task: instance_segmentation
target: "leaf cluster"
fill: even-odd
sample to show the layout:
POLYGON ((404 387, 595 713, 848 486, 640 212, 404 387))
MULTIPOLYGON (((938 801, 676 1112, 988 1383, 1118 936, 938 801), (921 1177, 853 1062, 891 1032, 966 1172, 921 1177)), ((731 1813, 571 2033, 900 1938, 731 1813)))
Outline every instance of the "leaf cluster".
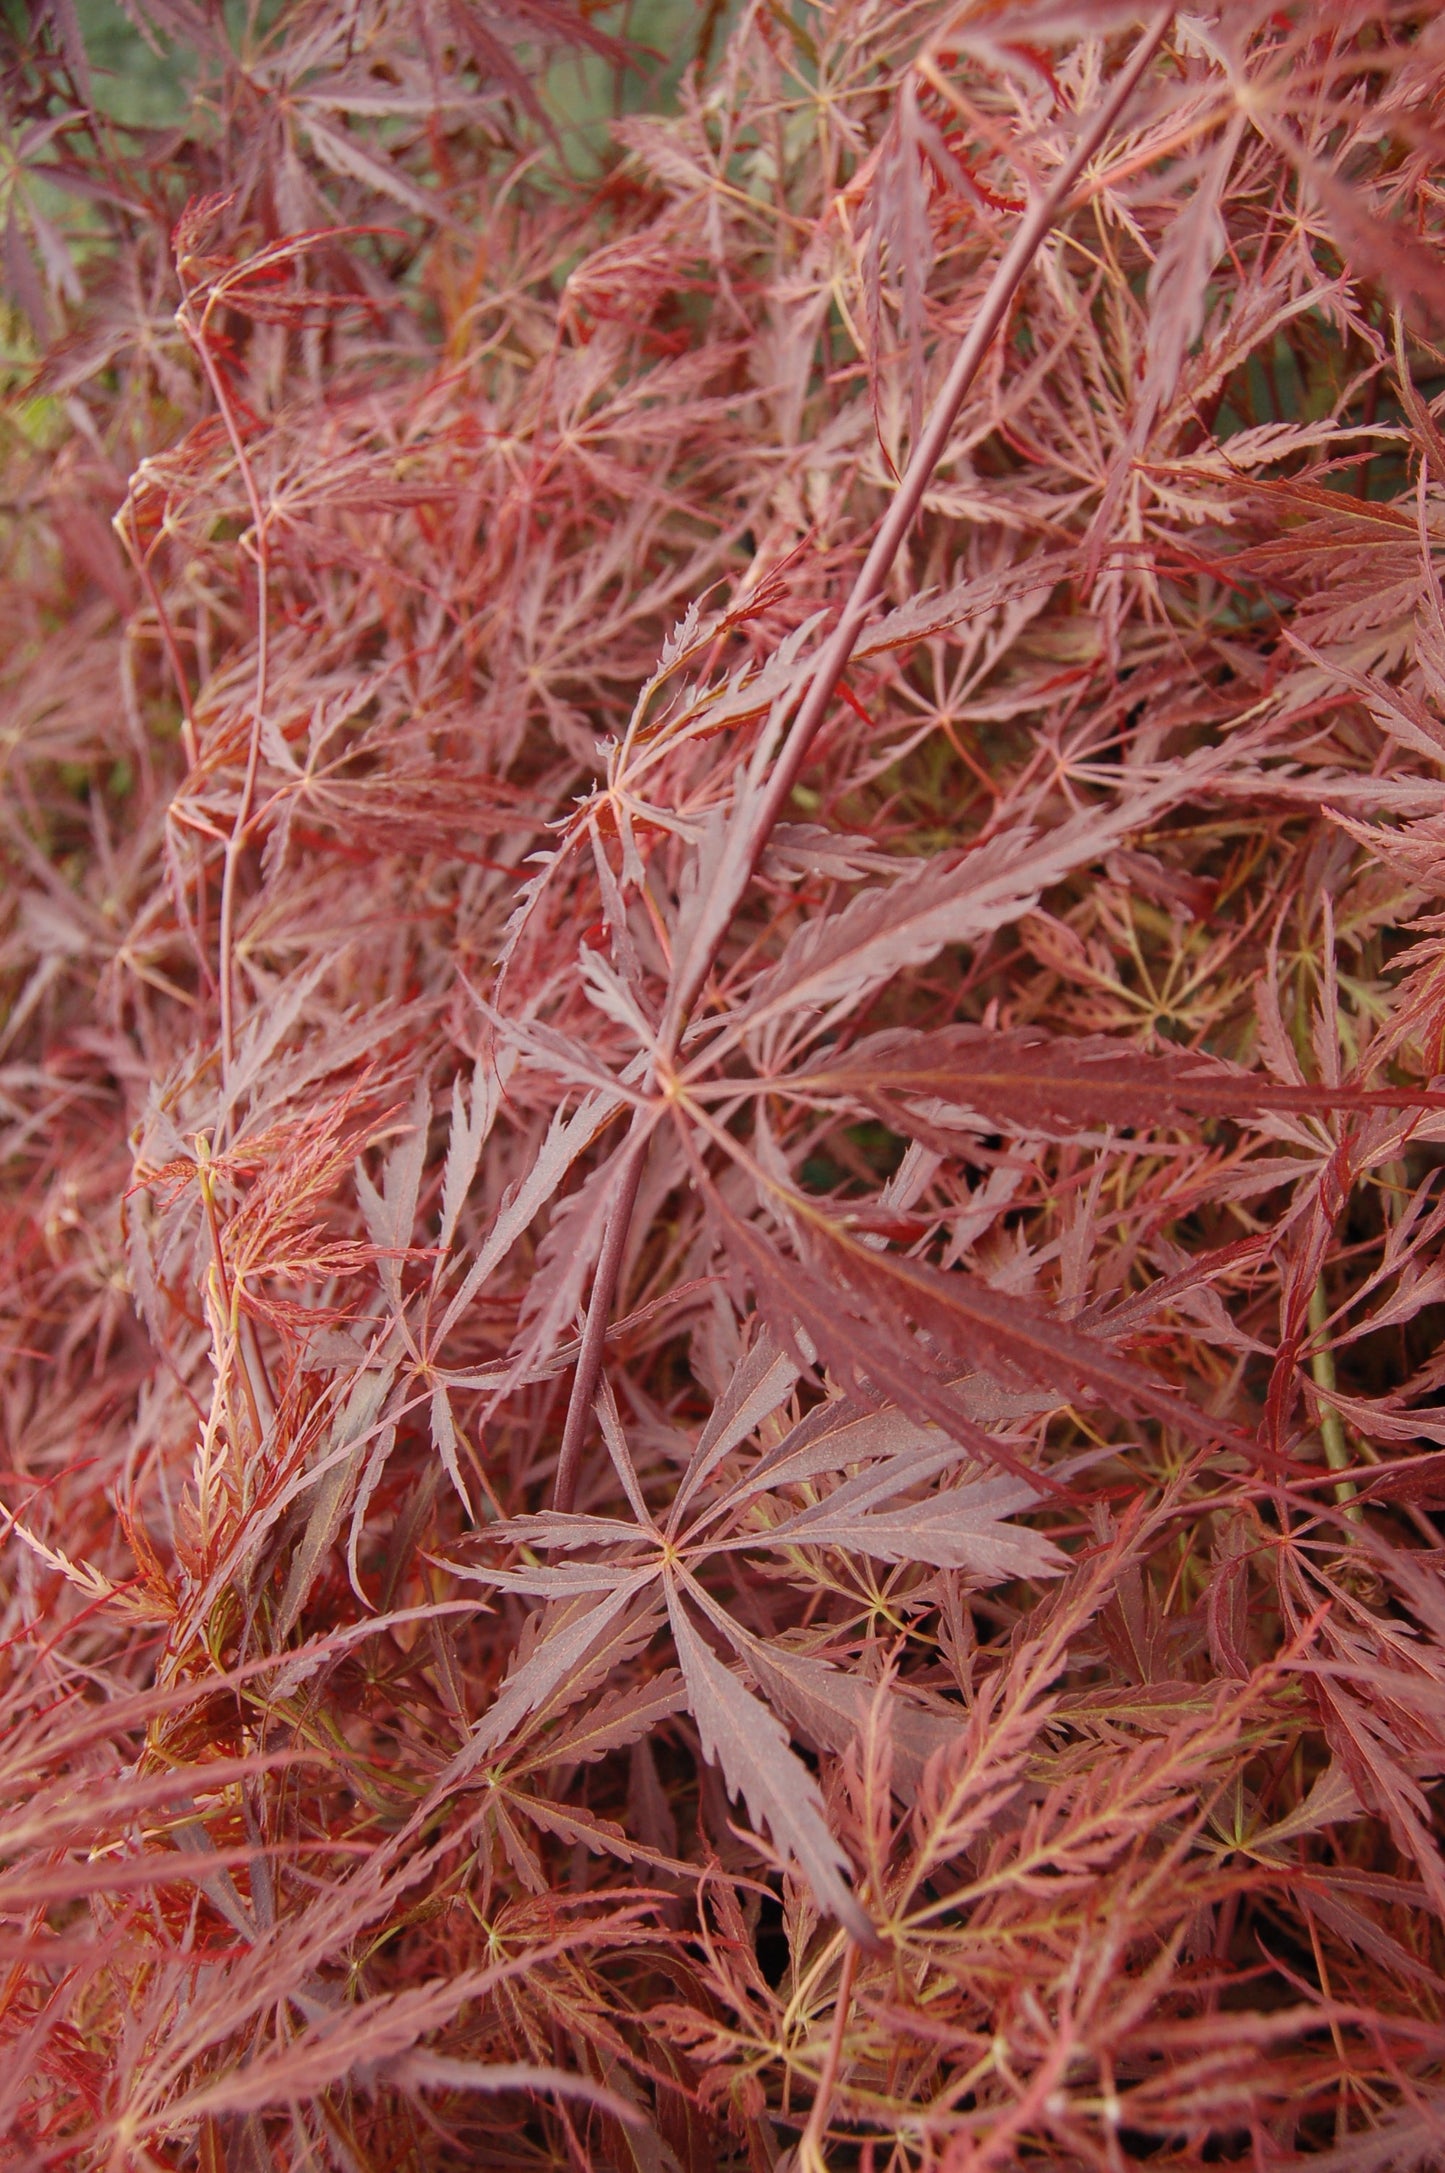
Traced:
POLYGON ((528 2168, 913 2173, 1238 2165, 1421 2173, 1445 2151, 1445 1605, 1441 1605, 1445 850, 1445 424, 1441 21, 1427 6, 1224 6, 1141 21, 1109 0, 609 8, 556 0, 135 0, 124 19, 177 89, 167 118, 104 80, 120 17, 51 0, 0 30, 7 328, 0 737, 0 1283, 0 2129, 8 2162, 37 2169, 528 2168))

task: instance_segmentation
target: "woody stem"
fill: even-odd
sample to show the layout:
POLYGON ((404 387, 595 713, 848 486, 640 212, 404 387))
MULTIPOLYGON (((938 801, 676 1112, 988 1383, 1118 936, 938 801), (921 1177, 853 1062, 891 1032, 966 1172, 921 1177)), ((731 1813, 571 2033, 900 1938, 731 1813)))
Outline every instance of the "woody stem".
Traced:
MULTIPOLYGON (((755 831, 740 862, 729 907, 739 902, 794 786, 864 624, 881 591, 934 472, 944 454, 957 416, 1016 294, 1046 237, 1068 206, 1083 171, 1103 143, 1168 31, 1174 11, 1170 6, 1156 12, 1097 112, 1090 118, 1052 184, 1025 214, 993 277, 835 627, 821 653, 752 819, 755 831)), ((641 1173, 641 1151, 639 1147, 613 1206, 599 1256, 565 1424, 555 1490, 556 1508, 570 1507, 575 1495, 577 1464, 600 1377, 605 1337, 641 1173)), ((690 1014, 714 964, 732 913, 717 914, 718 936, 710 946, 702 946, 673 990, 661 1028, 660 1053, 669 1060, 679 1045, 690 1014)))

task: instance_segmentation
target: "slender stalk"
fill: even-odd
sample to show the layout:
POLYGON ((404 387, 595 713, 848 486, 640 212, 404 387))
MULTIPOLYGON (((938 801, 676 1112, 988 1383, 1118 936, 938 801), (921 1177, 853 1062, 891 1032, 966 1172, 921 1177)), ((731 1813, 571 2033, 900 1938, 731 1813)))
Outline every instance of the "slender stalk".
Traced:
POLYGON ((841 2062, 859 1957, 859 1946, 850 1938, 847 1942, 840 1975, 828 2048, 797 2155, 798 2173, 826 2173, 823 2146, 832 2099, 841 2062))
POLYGON ((112 529, 126 551, 144 588, 156 617, 158 635, 170 667, 181 710, 181 740, 188 768, 193 771, 199 766, 200 748, 192 695, 177 641, 150 563, 150 556, 142 544, 131 501, 127 501, 112 522, 112 529), (127 523, 127 512, 133 517, 127 523))
MULTIPOLYGON (((1319 1429, 1327 1463, 1332 1470, 1347 1471, 1352 1461, 1343 1423, 1332 1402, 1337 1386, 1335 1361, 1326 1333, 1330 1307, 1322 1274, 1311 1289, 1308 1310, 1308 1324, 1314 1344, 1309 1363, 1312 1380, 1321 1394, 1319 1410, 1319 1429)), ((1334 1489, 1336 1503, 1343 1506, 1353 1502, 1358 1490, 1353 1480, 1341 1479, 1334 1489)), ((1361 1512, 1356 1508, 1346 1512, 1358 1521, 1361 1512)))
MULTIPOLYGON (((1068 205, 1081 174, 1107 136, 1160 45, 1174 16, 1169 6, 1155 16, 1050 187, 1025 215, 1001 260, 902 478, 897 492, 816 667, 776 761, 755 819, 756 831, 744 880, 749 879, 789 798, 859 636, 887 578, 947 444, 964 401, 1039 249, 1068 205)), ((664 1043, 675 1048, 716 954, 699 956, 676 989, 663 1031, 664 1043)))
POLYGON ((554 1489, 554 1507, 560 1512, 569 1512, 575 1503, 580 1457, 593 1402, 601 1376, 602 1359, 611 1308, 645 1160, 645 1143, 636 1136, 648 1113, 640 1108, 634 1121, 634 1134, 620 1150, 629 1157, 606 1227, 593 1282, 563 1434, 554 1489))
MULTIPOLYGON (((242 1321, 226 1266, 210 1166, 210 1144, 205 1132, 196 1134, 197 1173, 212 1252, 212 1274, 216 1287, 218 1313, 226 1334, 233 1339, 238 1369, 254 1439, 258 1452, 265 1436, 258 1396, 242 1334, 242 1321)), ((218 1337, 217 1360, 218 1373, 225 1375, 225 1338, 218 1337)))
MULTIPOLYGON (((1052 184, 1023 217, 996 270, 837 623, 822 652, 777 757, 754 819, 749 851, 740 860, 729 910, 716 916, 723 932, 785 807, 863 627, 880 593, 946 447, 961 408, 1036 254, 1068 205, 1081 175, 1110 132, 1159 47, 1173 18, 1173 6, 1156 11, 1097 112, 1090 118, 1052 184)), ((556 1507, 569 1507, 575 1495, 577 1463, 600 1376, 605 1335, 641 1172, 640 1151, 614 1206, 600 1252, 566 1418, 555 1492, 556 1507)), ((712 969, 722 937, 700 951, 674 986, 660 1032, 660 1055, 669 1059, 678 1047, 692 1009, 712 969)))
POLYGON ((253 709, 242 790, 225 848, 218 939, 218 970, 223 1078, 228 1081, 234 1062, 234 983, 233 966, 236 893, 240 863, 253 810, 269 672, 269 540, 267 520, 241 433, 222 376, 209 349, 209 320, 219 295, 211 294, 198 325, 192 322, 187 299, 176 318, 193 346, 210 387, 236 459, 254 525, 257 572, 257 652, 253 709))

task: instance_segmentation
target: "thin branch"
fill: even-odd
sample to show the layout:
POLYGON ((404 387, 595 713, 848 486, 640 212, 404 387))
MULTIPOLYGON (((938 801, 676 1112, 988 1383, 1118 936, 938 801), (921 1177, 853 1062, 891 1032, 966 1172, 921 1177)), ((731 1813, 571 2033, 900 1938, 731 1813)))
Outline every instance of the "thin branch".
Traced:
POLYGON ((228 393, 209 346, 209 322, 220 293, 212 291, 198 325, 191 322, 189 297, 178 314, 178 320, 195 350, 214 397, 235 456, 252 517, 256 541, 257 577, 257 650, 253 710, 242 790, 225 848, 218 939, 218 969, 223 1079, 228 1080, 234 1061, 234 924, 239 866, 254 803, 269 672, 269 545, 267 520, 228 393))
MULTIPOLYGON (((703 946, 675 985, 659 1034, 660 1054, 669 1059, 679 1045, 693 1006, 712 969, 723 935, 788 800, 858 638, 880 593, 947 445, 961 407, 1027 273, 1050 231, 1067 209, 1079 179, 1113 127, 1165 37, 1175 12, 1169 6, 1156 13, 1049 189, 1023 218, 997 269, 834 630, 822 652, 753 818, 754 833, 739 861, 731 898, 715 918, 720 933, 712 946, 703 946)), ((572 1507, 578 1461, 600 1376, 606 1331, 641 1172, 640 1152, 612 1210, 594 1277, 583 1340, 569 1402, 555 1488, 557 1509, 572 1507)))
POLYGON ((848 1938, 840 1974, 828 2047, 806 2126, 799 2144, 797 2159, 799 2173, 828 2173, 823 2149, 828 2117, 841 2063, 860 1951, 855 1941, 848 1938))
POLYGON ((650 1127, 651 1112, 641 1106, 635 1113, 632 1132, 620 1151, 630 1158, 623 1172, 620 1188, 607 1222, 597 1264, 559 1456, 554 1493, 555 1507, 565 1513, 574 1507, 580 1460, 593 1395, 599 1382, 612 1299, 615 1292, 645 1160, 645 1136, 650 1127), (590 1380, 592 1393, 586 1398, 579 1397, 579 1385, 590 1380))

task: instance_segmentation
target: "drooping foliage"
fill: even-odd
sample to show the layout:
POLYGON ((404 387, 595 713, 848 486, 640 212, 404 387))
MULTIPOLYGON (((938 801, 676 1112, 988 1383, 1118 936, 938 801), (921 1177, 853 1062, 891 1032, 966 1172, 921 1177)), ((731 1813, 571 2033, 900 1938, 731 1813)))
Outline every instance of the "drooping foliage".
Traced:
POLYGON ((1429 6, 1227 4, 1148 18, 1106 0, 594 7, 572 0, 51 1, 5 17, 3 672, 3 1643, 0 1647, 0 2134, 15 2165, 93 2169, 545 2167, 968 2173, 1228 2164, 1404 2173, 1445 2159, 1445 1883, 1433 1794, 1444 1771, 1445 1227, 1445 429, 1442 18, 1429 6))

